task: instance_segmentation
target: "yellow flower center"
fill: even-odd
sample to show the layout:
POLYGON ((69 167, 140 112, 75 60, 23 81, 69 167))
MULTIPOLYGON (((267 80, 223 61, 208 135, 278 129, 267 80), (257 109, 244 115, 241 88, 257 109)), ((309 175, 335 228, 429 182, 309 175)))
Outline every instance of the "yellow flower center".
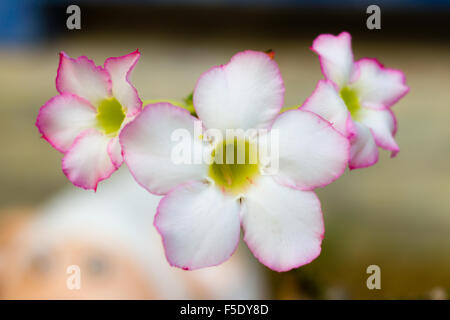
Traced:
POLYGON ((107 98, 102 100, 99 105, 97 111, 97 115, 96 117, 98 126, 104 133, 108 135, 112 134, 116 134, 120 128, 125 118, 125 112, 121 105, 117 99, 113 97, 114 98, 107 98))
POLYGON ((218 145, 212 154, 213 162, 209 168, 209 177, 220 187, 226 192, 236 195, 246 190, 248 186, 252 184, 255 177, 259 175, 258 153, 256 144, 250 142, 246 139, 236 139, 229 141, 224 141, 218 145))
POLYGON ((351 89, 347 87, 345 87, 341 89, 340 94, 341 97, 344 101, 347 107, 347 108, 350 112, 353 119, 357 118, 358 112, 361 108, 361 107, 358 96, 355 90, 351 89))

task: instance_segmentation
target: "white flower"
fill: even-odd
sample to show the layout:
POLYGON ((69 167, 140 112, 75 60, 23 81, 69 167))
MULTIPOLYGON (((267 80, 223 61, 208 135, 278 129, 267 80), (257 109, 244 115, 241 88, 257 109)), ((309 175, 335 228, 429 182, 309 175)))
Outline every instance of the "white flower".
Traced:
POLYGON ((396 118, 390 108, 395 103, 409 91, 404 74, 398 70, 386 68, 375 59, 364 58, 354 62, 351 44, 351 37, 349 33, 343 32, 337 36, 324 33, 316 38, 311 49, 318 54, 321 68, 326 80, 320 80, 313 94, 306 100, 301 109, 316 113, 332 123, 337 130, 348 137, 351 143, 351 154, 349 162, 349 169, 363 168, 375 164, 378 160, 378 147, 391 151, 393 158, 400 150, 394 138, 397 130, 396 118))
MULTIPOLYGON (((163 195, 155 219, 155 225, 162 237, 167 258, 171 265, 189 270, 221 264, 232 255, 239 242, 241 224, 244 231, 244 240, 257 259, 273 270, 286 271, 310 262, 320 254, 324 228, 320 203, 313 189, 329 184, 343 173, 347 165, 349 150, 348 140, 327 122, 312 112, 293 110, 279 114, 284 98, 284 85, 277 65, 265 52, 245 51, 235 55, 228 64, 214 67, 203 74, 197 82, 193 97, 195 110, 205 129, 217 129, 223 132, 228 129, 266 129, 277 130, 279 135, 279 171, 273 175, 262 175, 263 164, 218 164, 175 164, 171 159, 171 152, 174 146, 171 136, 172 132, 181 128, 193 133, 196 119, 185 110, 167 103, 159 103, 146 106, 138 116, 121 131, 120 140, 125 161, 138 183, 152 193, 163 195)), ((210 155, 235 146, 236 141, 222 140, 215 143, 210 155)), ((247 146, 253 142, 245 140, 243 144, 247 146)), ((192 134, 192 140, 199 139, 192 134)))
POLYGON ((63 172, 73 184, 79 187, 96 190, 98 183, 107 178, 120 167, 123 161, 118 136, 121 129, 141 111, 142 103, 136 90, 129 81, 129 76, 140 56, 139 50, 127 55, 105 59, 104 67, 96 65, 84 55, 74 60, 61 51, 56 81, 56 88, 60 94, 52 98, 42 106, 37 117, 36 124, 42 136, 46 140, 56 149, 64 154, 62 165, 63 172))

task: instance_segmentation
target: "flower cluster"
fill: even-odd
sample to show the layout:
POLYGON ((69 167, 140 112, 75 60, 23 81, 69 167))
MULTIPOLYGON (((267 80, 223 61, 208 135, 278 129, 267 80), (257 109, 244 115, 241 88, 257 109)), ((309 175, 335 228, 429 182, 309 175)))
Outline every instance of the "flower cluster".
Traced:
POLYGON ((321 34, 313 43, 312 50, 318 54, 325 80, 320 80, 316 89, 300 108, 282 112, 285 89, 281 74, 273 55, 250 50, 238 53, 226 64, 213 67, 201 75, 196 84, 189 106, 168 101, 153 102, 144 106, 128 78, 141 54, 137 51, 122 57, 107 59, 101 68, 84 56, 74 60, 61 52, 56 85, 59 94, 41 107, 36 123, 43 137, 56 149, 64 153, 62 164, 63 172, 74 185, 95 190, 99 181, 108 178, 124 161, 137 182, 151 193, 163 196, 156 212, 154 223, 163 240, 167 259, 172 266, 190 270, 217 265, 227 260, 236 249, 243 229, 243 239, 258 260, 273 270, 286 271, 311 262, 320 254, 324 228, 320 201, 313 190, 327 185, 342 175, 348 165, 350 169, 367 167, 378 161, 378 147, 390 150, 394 156, 400 151, 394 137, 397 127, 395 118, 390 107, 409 91, 402 72, 384 67, 375 59, 353 60, 350 35, 344 32, 337 36, 321 34), (211 160, 182 163, 174 160, 174 154, 180 150, 188 153, 188 158, 211 160), (188 133, 181 142, 174 138, 174 132, 188 133), (276 137, 275 144, 267 143, 269 137, 276 137), (228 131, 234 129, 235 135, 229 138, 228 131))

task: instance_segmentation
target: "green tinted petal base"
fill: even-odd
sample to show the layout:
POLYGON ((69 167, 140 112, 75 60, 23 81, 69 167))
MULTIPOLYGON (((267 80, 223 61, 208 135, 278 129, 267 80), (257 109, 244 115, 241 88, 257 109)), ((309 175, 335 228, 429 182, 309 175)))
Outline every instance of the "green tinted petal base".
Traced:
POLYGON ((109 135, 117 134, 125 118, 125 112, 120 104, 116 98, 108 98, 101 101, 98 107, 96 119, 97 119, 97 124, 101 131, 106 134, 109 135))
POLYGON ((236 195, 241 193, 247 189, 252 184, 254 179, 259 175, 258 154, 256 145, 246 140, 234 139, 234 141, 225 141, 219 144, 213 152, 212 156, 214 160, 209 169, 209 177, 221 188, 226 192, 236 195))
POLYGON ((353 119, 356 119, 359 111, 361 107, 358 96, 355 90, 352 89, 347 87, 345 87, 341 89, 340 94, 341 97, 344 101, 353 119))

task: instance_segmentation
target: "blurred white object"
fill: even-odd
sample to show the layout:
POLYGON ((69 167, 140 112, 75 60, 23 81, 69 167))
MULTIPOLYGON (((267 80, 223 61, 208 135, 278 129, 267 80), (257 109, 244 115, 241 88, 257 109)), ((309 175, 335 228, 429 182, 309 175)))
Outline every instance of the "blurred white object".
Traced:
MULTIPOLYGON (((260 266, 247 254, 245 246, 240 247, 230 260, 220 266, 194 271, 184 271, 170 266, 165 257, 161 239, 153 225, 153 220, 160 197, 152 195, 138 185, 124 167, 109 179, 101 183, 96 193, 72 187, 52 199, 39 210, 38 214, 18 237, 14 254, 16 258, 10 257, 10 263, 15 263, 13 276, 9 277, 11 282, 15 273, 18 280, 23 280, 27 264, 33 265, 44 275, 46 267, 51 272, 61 274, 46 281, 46 286, 51 282, 58 282, 57 287, 47 292, 39 285, 39 293, 35 294, 36 289, 30 289, 32 281, 21 290, 11 290, 13 296, 28 297, 25 291, 38 298, 138 298, 177 299, 267 299, 265 278, 262 276, 260 266), (77 265, 80 261, 88 261, 80 266, 83 294, 68 293, 62 283, 68 276, 65 269, 71 265, 77 265), (92 280, 92 275, 104 273, 115 268, 115 275, 102 282, 92 280), (58 261, 49 262, 42 258, 30 263, 32 257, 44 257, 58 261), (143 288, 136 291, 133 286, 135 281, 143 288), (65 253, 57 256, 57 252, 65 253)), ((14 283, 10 283, 8 287, 14 287, 14 283)))

